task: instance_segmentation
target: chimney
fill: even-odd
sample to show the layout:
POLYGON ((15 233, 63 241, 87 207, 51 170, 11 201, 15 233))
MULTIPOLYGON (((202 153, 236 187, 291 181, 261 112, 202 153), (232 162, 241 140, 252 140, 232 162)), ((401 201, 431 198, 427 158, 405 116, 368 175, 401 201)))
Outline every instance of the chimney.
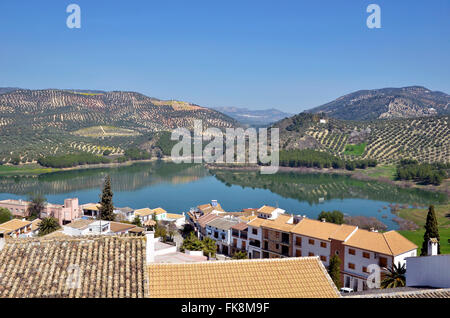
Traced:
POLYGON ((5 234, 2 234, 2 236, 0 236, 0 251, 4 248, 5 244, 6 244, 5 239, 3 235, 5 234))
POLYGON ((212 206, 215 207, 219 204, 218 203, 217 200, 212 200, 211 203, 212 206))
POLYGON ((325 218, 321 218, 321 222, 326 222, 326 219, 325 218))
POLYGON ((147 231, 145 232, 146 240, 146 262, 147 264, 154 263, 155 261, 155 248, 154 231, 147 231))
POLYGON ((428 242, 428 246, 427 255, 429 256, 433 256, 438 254, 438 240, 435 238, 430 238, 428 242))

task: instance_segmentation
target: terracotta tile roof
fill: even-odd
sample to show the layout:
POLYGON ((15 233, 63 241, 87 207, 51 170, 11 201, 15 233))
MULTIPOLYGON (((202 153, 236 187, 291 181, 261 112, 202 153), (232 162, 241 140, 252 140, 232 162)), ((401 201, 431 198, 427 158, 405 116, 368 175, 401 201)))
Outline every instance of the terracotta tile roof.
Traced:
POLYGON ((318 239, 323 240, 329 240, 330 236, 337 231, 340 227, 340 225, 335 224, 327 222, 323 222, 306 218, 304 218, 292 228, 292 232, 296 234, 307 236, 318 239))
POLYGON ((156 213, 156 215, 160 215, 161 214, 167 213, 167 211, 160 207, 154 209, 152 209, 152 213, 156 213))
POLYGON ((55 231, 48 234, 43 237, 47 239, 51 238, 55 238, 72 237, 69 235, 64 233, 63 231, 59 230, 57 231, 55 231))
POLYGON ((166 214, 167 218, 174 219, 179 219, 185 217, 181 214, 169 213, 166 214))
POLYGON ((213 214, 206 214, 208 215, 204 215, 197 219, 197 221, 200 227, 204 228, 208 222, 214 219, 221 218, 217 215, 213 214))
POLYGON ((96 221, 93 219, 78 219, 71 222, 63 226, 70 227, 76 229, 85 229, 92 223, 96 221))
POLYGON ((267 219, 259 218, 258 217, 254 219, 248 223, 246 224, 249 226, 253 226, 251 227, 259 228, 266 220, 267 219))
POLYGON ((266 221, 261 224, 261 227, 287 232, 289 232, 293 229, 295 225, 291 223, 287 223, 291 218, 291 216, 287 214, 281 214, 275 219, 270 219, 264 220, 266 221))
POLYGON ((384 233, 367 231, 367 230, 358 229, 347 241, 342 244, 353 247, 372 251, 380 253, 387 255, 397 255, 417 248, 417 246, 398 233, 394 231, 384 233))
POLYGON ((258 212, 268 214, 272 214, 275 209, 276 211, 276 208, 271 206, 267 206, 265 205, 263 206, 257 210, 258 212))
POLYGON ((3 232, 7 233, 18 230, 22 228, 32 224, 30 221, 24 221, 20 219, 13 219, 4 223, 0 224, 0 230, 5 231, 3 232))
POLYGON ((330 235, 330 239, 333 239, 341 241, 345 241, 349 236, 351 234, 357 229, 357 227, 352 225, 343 224, 339 226, 339 227, 335 232, 330 235))
POLYGON ((143 209, 139 209, 135 210, 135 215, 138 216, 145 216, 152 215, 153 213, 151 209, 149 208, 141 208, 143 209))
POLYGON ((242 222, 241 222, 237 224, 233 226, 232 225, 232 229, 235 229, 241 231, 245 231, 248 227, 248 225, 246 223, 242 222))
POLYGON ((136 225, 132 224, 117 222, 111 221, 110 224, 110 230, 114 233, 118 233, 126 231, 132 229, 136 227, 136 225))
POLYGON ((136 226, 136 227, 130 229, 129 232, 130 233, 141 233, 145 231, 145 228, 136 226))
POLYGON ((32 231, 34 231, 38 230, 39 226, 39 224, 40 224, 42 220, 40 219, 36 219, 32 221, 32 231))
POLYGON ((100 206, 100 204, 90 203, 92 204, 88 204, 82 205, 82 209, 91 210, 98 211, 100 206))
POLYGON ((237 221, 234 221, 227 219, 219 217, 220 218, 216 218, 206 223, 207 226, 209 226, 223 230, 229 230, 230 228, 238 223, 237 221))
POLYGON ((253 260, 214 261, 197 263, 179 264, 152 264, 148 266, 149 276, 149 297, 154 298, 275 298, 338 298, 340 295, 327 273, 324 266, 318 257, 304 257, 300 258, 269 259, 253 260))
POLYGON ((391 231, 383 233, 383 235, 390 249, 393 253, 393 255, 398 255, 418 248, 418 246, 413 243, 397 232, 395 231, 391 231))
POLYGON ((250 215, 248 216, 241 216, 239 217, 241 220, 245 222, 249 222, 254 219, 258 217, 255 215, 250 215))
POLYGON ((133 236, 90 236, 67 239, 45 239, 47 238, 9 240, 0 253, 0 298, 7 297, 79 297, 83 298, 88 297, 144 297, 147 292, 147 281, 145 266, 145 238, 133 236), (75 272, 69 271, 74 265, 79 266, 80 272, 79 288, 71 288, 76 284, 70 285, 69 275, 76 278, 75 272))

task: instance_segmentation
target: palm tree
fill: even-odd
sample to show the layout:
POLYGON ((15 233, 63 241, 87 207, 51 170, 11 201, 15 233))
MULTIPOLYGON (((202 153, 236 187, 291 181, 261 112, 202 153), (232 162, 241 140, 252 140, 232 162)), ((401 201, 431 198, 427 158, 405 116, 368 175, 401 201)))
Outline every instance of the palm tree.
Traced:
POLYGON ((38 234, 39 236, 43 236, 53 232, 59 229, 60 227, 58 220, 52 217, 47 217, 42 219, 38 226, 39 233, 38 234))
POLYGON ((31 221, 37 218, 41 218, 41 213, 44 211, 46 203, 46 198, 41 195, 37 194, 39 195, 32 195, 30 198, 30 202, 27 208, 28 217, 31 221))
POLYGON ((381 288, 391 288, 404 287, 406 284, 406 275, 405 277, 406 269, 406 264, 400 265, 400 261, 397 266, 394 263, 392 267, 387 269, 387 273, 385 277, 381 283, 381 288))

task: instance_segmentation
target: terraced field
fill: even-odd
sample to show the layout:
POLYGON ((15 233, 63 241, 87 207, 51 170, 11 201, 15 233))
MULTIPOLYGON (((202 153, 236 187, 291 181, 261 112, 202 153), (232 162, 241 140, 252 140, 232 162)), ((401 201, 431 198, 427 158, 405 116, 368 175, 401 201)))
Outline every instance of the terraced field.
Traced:
POLYGON ((363 122, 345 121, 334 119, 326 119, 326 123, 320 123, 320 118, 314 118, 309 115, 303 115, 310 118, 309 122, 297 120, 295 125, 292 118, 279 122, 275 126, 281 128, 280 139, 280 144, 287 149, 301 148, 302 141, 312 137, 314 141, 314 147, 307 147, 328 152, 346 160, 369 159, 376 159, 379 163, 386 164, 396 163, 403 158, 416 159, 420 162, 450 162, 450 137, 449 116, 402 119, 376 120, 363 122), (360 147, 359 151, 345 151, 348 145, 360 145, 366 143, 364 150, 360 147))
POLYGON ((168 101, 161 100, 133 92, 113 92, 12 89, 0 94, 0 163, 16 164, 35 161, 42 156, 56 155, 80 152, 84 152, 101 155, 105 150, 109 150, 111 155, 121 155, 128 147, 139 147, 146 144, 156 132, 167 131, 180 127, 193 128, 193 121, 201 118, 204 127, 217 127, 222 128, 238 126, 237 122, 229 117, 217 111, 186 102, 172 100, 168 101))

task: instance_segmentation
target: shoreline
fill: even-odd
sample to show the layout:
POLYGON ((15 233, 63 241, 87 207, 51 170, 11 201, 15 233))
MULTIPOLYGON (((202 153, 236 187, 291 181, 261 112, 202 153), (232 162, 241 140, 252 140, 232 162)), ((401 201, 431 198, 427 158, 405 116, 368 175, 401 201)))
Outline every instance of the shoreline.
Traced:
MULTIPOLYGON (((376 176, 371 176, 365 173, 368 169, 362 170, 358 169, 353 171, 342 169, 325 168, 291 167, 280 166, 277 172, 312 173, 331 174, 346 175, 357 180, 368 181, 374 181, 386 183, 403 188, 414 188, 427 191, 442 193, 450 197, 450 179, 445 179, 440 186, 426 185, 420 185, 411 181, 399 180, 394 180, 384 175, 376 176)), ((8 171, 1 171, 0 165, 0 176, 17 176, 29 174, 34 175, 57 172, 102 168, 111 168, 129 166, 138 163, 147 163, 159 161, 171 162, 171 158, 165 155, 164 157, 139 160, 132 160, 121 163, 106 163, 79 165, 74 167, 60 168, 43 167, 35 163, 23 164, 17 166, 9 165, 3 167, 13 167, 8 171), (31 166, 29 170, 26 169, 27 166, 31 166)), ((260 171, 260 166, 256 165, 236 166, 222 165, 203 163, 204 167, 209 170, 247 171, 260 171)), ((376 168, 367 168, 373 172, 376 168)), ((378 168, 383 167, 389 166, 378 166, 378 168)))
MULTIPOLYGON (((414 188, 427 191, 442 193, 450 197, 450 189, 448 185, 450 184, 450 179, 445 179, 440 186, 426 185, 419 185, 411 181, 399 180, 393 180, 385 176, 374 177, 363 173, 364 170, 358 170, 352 171, 341 169, 323 168, 323 169, 303 167, 288 167, 280 166, 278 172, 310 173, 334 174, 347 175, 354 179, 365 181, 376 181, 386 183, 403 188, 414 188)), ((220 166, 212 164, 205 164, 205 167, 212 170, 246 171, 259 171, 260 166, 220 166)))

